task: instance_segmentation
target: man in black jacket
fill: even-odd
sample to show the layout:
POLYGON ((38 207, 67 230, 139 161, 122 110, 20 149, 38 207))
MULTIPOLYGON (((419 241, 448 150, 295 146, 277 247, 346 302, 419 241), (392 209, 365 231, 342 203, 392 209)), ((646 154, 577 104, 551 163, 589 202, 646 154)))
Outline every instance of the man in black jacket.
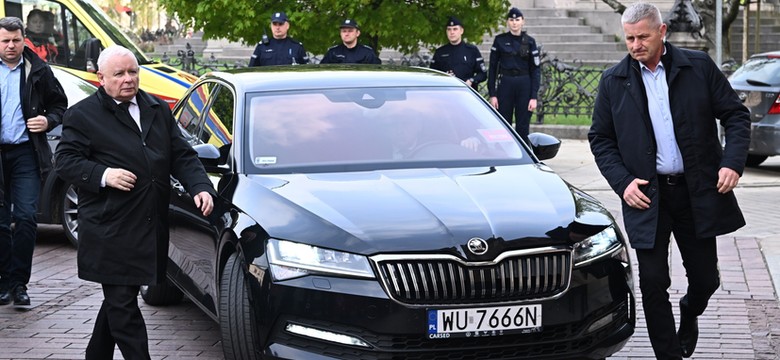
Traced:
POLYGON ((450 17, 446 25, 446 33, 449 43, 436 49, 430 67, 437 70, 445 72, 457 77, 476 90, 478 85, 487 78, 486 68, 482 54, 475 45, 466 43, 462 38, 464 31, 463 25, 460 20, 454 17, 450 17))
POLYGON ((601 172, 615 192, 622 198, 622 209, 626 232, 638 259, 640 287, 648 334, 657 359, 678 359, 692 355, 698 339, 697 317, 704 312, 711 296, 719 287, 716 236, 734 231, 746 224, 733 191, 744 169, 749 143, 750 125, 749 114, 718 67, 706 53, 678 48, 665 42, 666 28, 658 8, 650 4, 639 2, 626 9, 621 18, 629 54, 620 63, 604 72, 599 87, 589 137, 591 149, 601 172), (668 292, 671 283, 668 262, 671 233, 680 252, 688 280, 687 292, 680 301, 680 325, 677 331, 668 292), (725 148, 720 147, 717 118, 725 127, 725 148))
POLYGON ((125 48, 114 45, 103 50, 98 59, 98 76, 101 86, 96 93, 73 106, 66 113, 63 122, 62 138, 57 148, 55 166, 59 176, 79 188, 79 221, 78 274, 81 279, 102 283, 104 300, 95 322, 94 330, 86 351, 86 360, 111 359, 116 344, 125 359, 149 359, 148 338, 143 318, 137 303, 137 296, 141 285, 165 282, 165 266, 167 262, 169 233, 167 216, 170 197, 170 176, 177 178, 193 197, 195 204, 206 217, 212 211, 214 190, 195 152, 183 137, 165 102, 139 89, 139 67, 135 56, 125 48))
POLYGON ((36 215, 41 183, 51 169, 51 151, 46 138, 46 133, 61 123, 62 116, 67 107, 67 97, 49 67, 32 51, 24 46, 24 26, 20 18, 7 17, 0 19, 0 87, 2 117, 0 121, 0 147, 4 196, 0 200, 4 203, 0 207, 0 306, 12 302, 18 307, 26 307, 31 304, 27 291, 27 285, 30 279, 33 253, 37 228, 36 215), (15 224, 12 233, 11 222, 15 224))
POLYGON ((293 39, 287 35, 290 25, 287 15, 283 12, 274 12, 271 17, 271 24, 272 36, 270 39, 264 34, 261 42, 257 44, 249 62, 249 66, 292 65, 307 64, 309 60, 302 43, 293 39))
POLYGON ((340 28, 340 36, 342 40, 342 44, 332 46, 327 51, 320 63, 322 64, 337 63, 362 64, 381 64, 381 60, 376 55, 374 51, 370 46, 359 43, 358 39, 360 35, 360 28, 357 22, 352 19, 345 19, 340 28))

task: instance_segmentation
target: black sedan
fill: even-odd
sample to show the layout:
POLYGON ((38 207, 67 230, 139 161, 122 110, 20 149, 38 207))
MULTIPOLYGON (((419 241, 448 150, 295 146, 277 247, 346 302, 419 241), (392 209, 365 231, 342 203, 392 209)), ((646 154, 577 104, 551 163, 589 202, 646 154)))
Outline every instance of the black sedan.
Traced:
POLYGON ((729 77, 729 81, 746 107, 751 111, 751 140, 747 162, 747 166, 758 166, 769 157, 780 154, 780 51, 776 51, 753 55, 738 69, 729 77))
POLYGON ((293 66, 217 72, 204 75, 175 106, 174 115, 203 161, 219 194, 213 215, 204 219, 175 180, 170 209, 170 246, 167 283, 141 289, 145 302, 160 305, 180 301, 183 293, 221 325, 223 349, 226 359, 537 359, 604 358, 620 350, 635 330, 635 307, 631 267, 625 240, 611 215, 595 199, 566 183, 541 161, 555 155, 561 142, 544 134, 531 134, 532 147, 526 146, 508 124, 478 94, 456 78, 422 68, 293 66))

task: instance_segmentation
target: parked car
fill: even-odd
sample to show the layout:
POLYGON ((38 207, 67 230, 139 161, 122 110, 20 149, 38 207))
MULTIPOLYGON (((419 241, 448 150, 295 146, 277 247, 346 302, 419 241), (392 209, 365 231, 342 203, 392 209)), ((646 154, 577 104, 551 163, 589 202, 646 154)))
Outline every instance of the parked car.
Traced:
POLYGON ((218 193, 213 214, 204 218, 178 183, 174 182, 170 206, 170 241, 167 283, 142 287, 142 298, 151 305, 172 304, 187 296, 220 325, 225 359, 515 359, 604 358, 620 350, 635 330, 635 302, 629 253, 620 229, 606 209, 592 197, 566 183, 541 161, 555 156, 561 141, 540 133, 530 135, 530 148, 485 100, 458 79, 428 69, 384 66, 287 66, 216 72, 203 76, 174 107, 174 115, 209 172, 218 193), (227 144, 211 134, 209 123, 222 123, 230 132, 227 144))
MULTIPOLYGON (((61 180, 57 175, 55 171, 51 171, 42 182, 38 211, 38 222, 46 224, 61 224, 66 236, 73 245, 77 247, 78 219, 77 207, 78 203, 76 188, 61 180)), ((55 76, 63 87, 64 91, 68 98, 68 106, 71 106, 94 93, 97 89, 94 85, 70 73, 56 67, 51 67, 55 76)), ((61 137, 61 125, 47 133, 48 143, 54 152, 61 137)))
POLYGON ((753 55, 729 77, 729 81, 746 107, 750 110, 751 124, 751 141, 746 166, 758 166, 769 157, 780 154, 780 51, 775 51, 753 55))

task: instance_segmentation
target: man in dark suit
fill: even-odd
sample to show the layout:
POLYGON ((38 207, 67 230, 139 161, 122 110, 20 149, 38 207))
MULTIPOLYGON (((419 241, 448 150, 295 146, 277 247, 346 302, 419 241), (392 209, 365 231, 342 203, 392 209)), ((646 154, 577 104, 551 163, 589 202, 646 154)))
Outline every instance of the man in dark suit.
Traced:
POLYGON ((137 303, 137 295, 141 285, 164 282, 168 248, 168 224, 167 220, 171 175, 180 181, 193 197, 196 206, 207 216, 213 208, 213 188, 195 152, 183 137, 165 102, 139 89, 139 66, 135 57, 129 50, 119 46, 109 46, 98 57, 98 76, 101 86, 96 93, 73 106, 65 113, 61 140, 57 148, 55 168, 61 178, 79 187, 79 221, 78 274, 81 279, 102 283, 104 299, 96 319, 92 336, 86 350, 86 359, 112 359, 115 343, 126 359, 149 359, 148 338, 143 318, 137 303))
POLYGON ((625 228, 638 260, 640 286, 650 342, 658 359, 678 359, 692 355, 698 338, 697 317, 705 311, 709 299, 719 286, 716 236, 734 231, 746 224, 733 192, 743 171, 749 144, 749 114, 716 64, 704 52, 681 49, 665 42, 666 28, 658 8, 650 4, 639 2, 626 9, 621 18, 629 54, 618 64, 604 72, 600 83, 589 136, 590 145, 599 169, 615 192, 621 197, 625 228), (677 332, 668 291, 671 284, 668 261, 671 233, 681 254, 688 281, 687 293, 680 301, 680 326, 677 332), (720 145, 717 118, 725 128, 725 149, 720 145))

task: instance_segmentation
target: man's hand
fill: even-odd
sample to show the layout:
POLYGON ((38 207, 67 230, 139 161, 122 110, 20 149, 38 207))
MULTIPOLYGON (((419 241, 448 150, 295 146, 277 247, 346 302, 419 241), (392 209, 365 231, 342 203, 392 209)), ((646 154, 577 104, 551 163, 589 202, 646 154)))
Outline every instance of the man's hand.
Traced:
POLYGON ((461 141, 460 145, 472 151, 477 152, 481 149, 480 148, 481 143, 477 138, 472 136, 461 141))
POLYGON ((717 184, 718 190, 719 193, 724 194, 734 189, 737 185, 739 181, 739 174, 735 171, 729 168, 724 167, 719 170, 718 174, 719 176, 717 184))
POLYGON ((528 107, 528 111, 534 112, 537 107, 537 99, 530 99, 529 102, 528 107))
POLYGON ((193 199, 195 204, 202 212, 204 216, 208 216, 212 212, 213 208, 213 200, 211 194, 205 191, 202 191, 196 195, 193 199))
POLYGON ((490 104, 496 109, 498 109, 499 104, 498 103, 497 97, 493 96, 489 98, 490 104))
POLYGON ((106 171, 106 185, 119 190, 125 191, 129 191, 133 189, 137 178, 136 175, 129 171, 124 169, 114 168, 108 168, 106 171))
POLYGON ((636 178, 632 181, 625 190, 623 195, 623 199, 630 207, 642 210, 648 209, 651 202, 649 198, 639 189, 639 186, 647 185, 649 182, 646 180, 636 178))
POLYGON ((45 132, 48 128, 48 120, 42 115, 37 116, 26 120, 26 124, 29 131, 33 133, 45 132))

